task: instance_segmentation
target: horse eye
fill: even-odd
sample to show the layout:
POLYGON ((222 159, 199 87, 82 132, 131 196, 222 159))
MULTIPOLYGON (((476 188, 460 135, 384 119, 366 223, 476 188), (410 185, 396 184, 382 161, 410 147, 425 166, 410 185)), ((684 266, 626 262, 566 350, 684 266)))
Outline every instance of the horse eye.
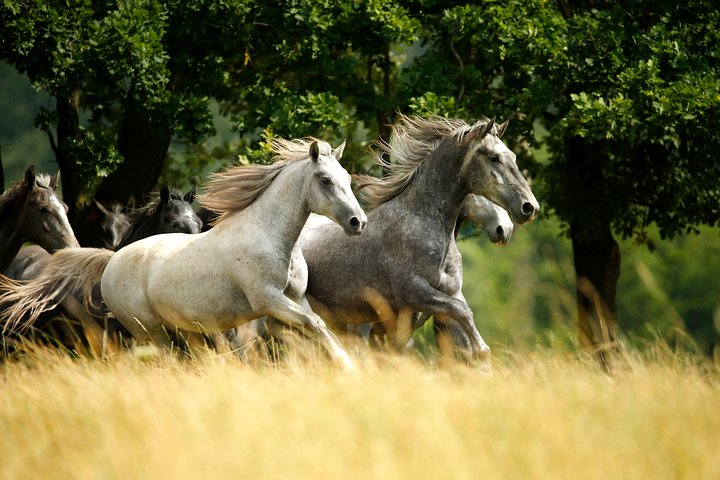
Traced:
POLYGON ((38 211, 41 213, 47 213, 49 211, 47 207, 43 205, 39 205, 38 207, 38 211))
POLYGON ((321 183, 326 186, 328 186, 332 184, 332 180, 328 177, 322 177, 321 179, 321 183))
POLYGON ((493 154, 489 155, 489 160, 494 163, 499 163, 500 161, 500 155, 498 154, 493 154))

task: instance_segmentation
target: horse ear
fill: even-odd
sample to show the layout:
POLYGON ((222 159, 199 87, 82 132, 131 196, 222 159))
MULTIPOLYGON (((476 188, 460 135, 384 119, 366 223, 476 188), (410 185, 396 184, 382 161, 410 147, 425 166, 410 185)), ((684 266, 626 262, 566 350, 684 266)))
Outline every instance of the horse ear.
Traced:
POLYGON ((344 141, 337 147, 333 150, 332 151, 332 155, 339 161, 342 157, 344 149, 346 145, 346 140, 342 140, 344 141))
POLYGON ((56 173, 52 176, 50 180, 49 186, 53 191, 57 188, 60 177, 60 169, 58 169, 56 173))
POLYGON ((495 117, 489 120, 483 125, 478 126, 479 122, 475 124, 467 134, 465 138, 470 142, 480 139, 484 138, 492 129, 495 124, 495 117))
POLYGON ((134 210, 136 205, 136 201, 134 195, 131 195, 128 200, 127 204, 126 205, 126 209, 130 210, 130 211, 134 210))
POLYGON ((319 158, 320 153, 317 141, 313 141, 309 149, 309 153, 313 161, 317 161, 319 158))
POLYGON ((109 213, 108 211, 103 204, 96 199, 93 199, 93 201, 96 207, 102 214, 107 216, 109 213))
POLYGON ((498 125, 498 138, 502 138, 509 124, 509 119, 504 122, 498 125))
POLYGON ((186 202, 190 204, 193 203, 196 193, 197 188, 197 184, 194 182, 190 191, 185 194, 183 198, 186 202))
POLYGON ((25 182, 28 188, 29 189, 30 189, 34 188, 35 184, 35 169, 34 165, 31 165, 26 169, 25 174, 25 182))
POLYGON ((160 193, 160 199, 162 203, 169 203, 170 197, 170 191, 168 185, 164 185, 161 190, 160 193))
POLYGON ((483 138, 492 131, 492 130, 495 125, 495 117, 492 117, 479 131, 477 135, 479 139, 480 138, 483 138))

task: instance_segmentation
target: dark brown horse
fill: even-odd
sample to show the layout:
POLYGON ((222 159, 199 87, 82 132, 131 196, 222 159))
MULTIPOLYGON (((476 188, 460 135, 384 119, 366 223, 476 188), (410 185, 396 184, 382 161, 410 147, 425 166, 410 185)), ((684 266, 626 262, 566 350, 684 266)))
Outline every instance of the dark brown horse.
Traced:
POLYGON ((5 270, 16 255, 24 243, 30 241, 39 245, 49 252, 68 247, 78 247, 79 245, 67 218, 67 207, 57 196, 55 192, 59 178, 59 172, 51 177, 44 174, 36 175, 34 166, 30 166, 26 171, 23 179, 0 196, 0 272, 5 270))

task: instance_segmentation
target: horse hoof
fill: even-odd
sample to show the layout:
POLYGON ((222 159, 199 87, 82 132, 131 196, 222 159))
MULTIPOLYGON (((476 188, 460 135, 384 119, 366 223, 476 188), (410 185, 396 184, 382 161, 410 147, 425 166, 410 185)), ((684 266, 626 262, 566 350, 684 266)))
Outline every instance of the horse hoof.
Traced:
POLYGON ((486 344, 483 344, 476 353, 476 357, 481 360, 489 360, 489 359, 491 355, 491 351, 490 347, 486 344))
POLYGON ((490 370, 491 366, 491 351, 490 347, 485 344, 480 347, 480 349, 475 352, 473 364, 476 367, 481 370, 490 370))
POLYGON ((136 345, 132 347, 131 351, 133 357, 141 361, 148 362, 157 360, 161 355, 160 349, 154 345, 148 344, 146 345, 136 345))

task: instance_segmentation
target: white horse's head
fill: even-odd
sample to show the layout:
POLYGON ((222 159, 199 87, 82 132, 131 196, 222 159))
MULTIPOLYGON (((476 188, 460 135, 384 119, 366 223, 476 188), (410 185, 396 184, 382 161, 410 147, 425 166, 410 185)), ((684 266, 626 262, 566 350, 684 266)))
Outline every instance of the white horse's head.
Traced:
POLYGON ((342 227, 347 234, 356 235, 361 233, 367 222, 367 216, 360 206, 352 191, 350 174, 339 164, 345 145, 345 141, 334 150, 325 142, 314 140, 309 147, 309 154, 312 164, 311 171, 306 180, 307 201, 311 212, 326 216, 342 227))
POLYGON ((522 224, 533 220, 540 207, 527 182, 518 168, 515 154, 502 142, 501 138, 507 127, 508 122, 498 125, 492 119, 485 123, 479 122, 472 127, 465 137, 465 141, 469 143, 464 163, 468 178, 471 192, 485 196, 490 200, 506 209, 515 223, 522 224))
POLYGON ((507 211, 501 207, 482 196, 472 194, 468 194, 464 201, 460 213, 461 219, 471 221, 479 227, 484 229, 492 243, 503 245, 508 244, 513 232, 514 226, 507 211))

